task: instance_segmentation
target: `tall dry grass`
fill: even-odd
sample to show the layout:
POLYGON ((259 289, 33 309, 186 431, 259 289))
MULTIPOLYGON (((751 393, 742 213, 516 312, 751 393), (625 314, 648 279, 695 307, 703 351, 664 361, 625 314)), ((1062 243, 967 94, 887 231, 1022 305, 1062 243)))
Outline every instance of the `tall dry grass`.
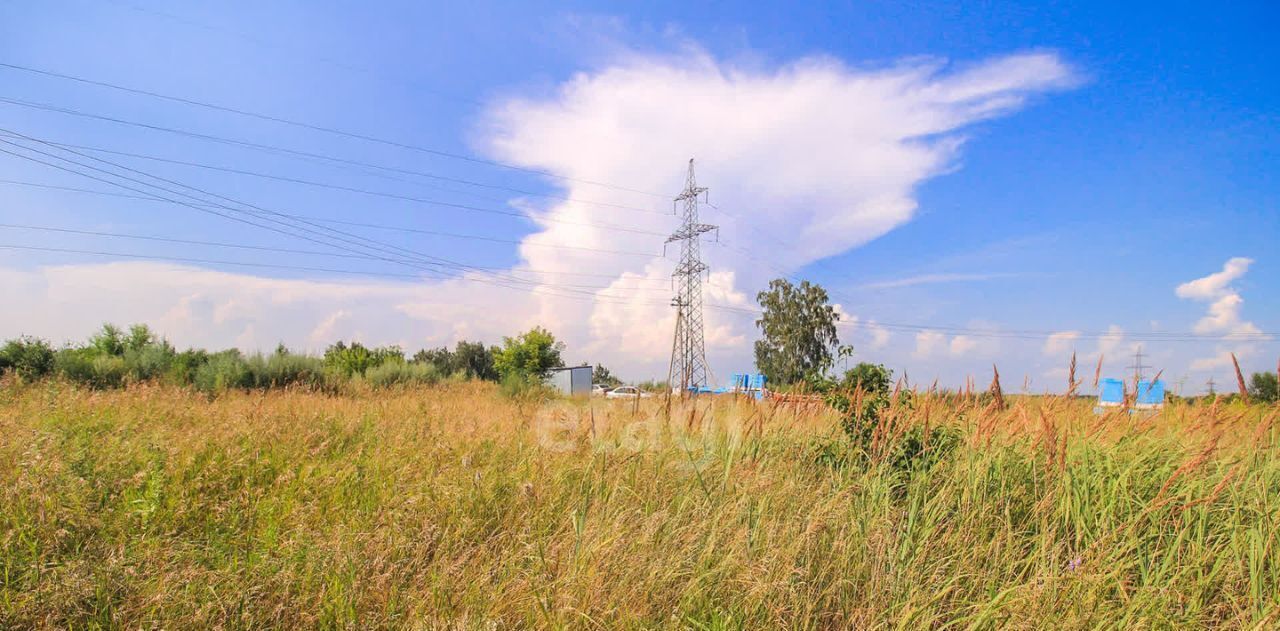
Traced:
POLYGON ((1000 405, 970 397, 918 394, 913 406, 892 407, 876 440, 891 440, 910 425, 953 428, 962 441, 931 466, 899 467, 886 460, 833 458, 851 449, 834 415, 820 406, 780 406, 710 398, 664 410, 661 402, 544 402, 504 399, 489 385, 463 383, 332 396, 302 391, 231 393, 212 398, 154 385, 101 392, 51 383, 0 389, 0 628, 967 628, 1274 628, 1280 624, 1280 466, 1276 458, 1276 408, 1178 404, 1153 417, 1095 416, 1086 400, 1004 396, 1000 405))

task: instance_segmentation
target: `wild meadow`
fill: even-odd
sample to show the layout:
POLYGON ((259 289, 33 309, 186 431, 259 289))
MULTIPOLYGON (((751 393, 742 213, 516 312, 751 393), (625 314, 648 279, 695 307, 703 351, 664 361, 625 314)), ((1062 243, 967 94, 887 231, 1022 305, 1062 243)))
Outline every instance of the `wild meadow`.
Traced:
POLYGON ((868 424, 821 402, 778 403, 731 399, 603 401, 504 395, 495 384, 467 380, 384 388, 228 390, 214 395, 161 383, 100 390, 62 379, 25 382, 8 377, 0 391, 0 628, 387 628, 436 629, 576 628, 805 629, 852 628, 1267 628, 1280 627, 1280 466, 1276 406, 1221 401, 1175 402, 1156 415, 1095 414, 1088 399, 1031 396, 979 397, 923 393, 894 397, 868 424))

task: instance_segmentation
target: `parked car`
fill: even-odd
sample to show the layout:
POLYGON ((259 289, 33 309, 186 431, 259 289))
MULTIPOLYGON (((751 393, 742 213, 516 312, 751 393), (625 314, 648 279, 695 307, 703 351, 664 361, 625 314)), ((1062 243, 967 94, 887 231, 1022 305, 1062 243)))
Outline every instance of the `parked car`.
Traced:
POLYGON ((594 384, 592 388, 591 395, 592 396, 602 397, 607 395, 611 390, 612 388, 606 385, 602 384, 594 384))
POLYGON ((612 399, 641 398, 650 398, 655 395, 641 390, 634 386, 620 386, 609 391, 605 396, 612 399))

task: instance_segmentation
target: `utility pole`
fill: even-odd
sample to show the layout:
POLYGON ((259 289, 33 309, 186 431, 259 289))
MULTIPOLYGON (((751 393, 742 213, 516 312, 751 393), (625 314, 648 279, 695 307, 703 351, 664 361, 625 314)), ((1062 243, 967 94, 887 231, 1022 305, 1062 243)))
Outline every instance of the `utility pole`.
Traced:
POLYGON ((1216 382, 1211 376, 1210 379, 1205 383, 1208 387, 1208 392, 1209 396, 1213 396, 1216 394, 1215 390, 1216 382))
POLYGON ((680 260, 672 274, 676 292, 671 304, 678 309, 669 374, 669 386, 678 389, 683 397, 687 395, 690 387, 706 386, 708 382, 708 371, 705 355, 703 316, 702 274, 709 269, 700 259, 700 236, 719 227, 698 222, 698 197, 706 194, 708 189, 697 185, 694 170, 694 160, 690 158, 685 189, 673 199, 675 204, 683 203, 681 226, 667 238, 666 243, 680 242, 680 260))
POLYGON ((1143 365, 1142 360, 1144 356, 1141 345, 1136 348, 1134 364, 1129 367, 1134 370, 1135 384, 1142 379, 1144 370, 1150 366, 1143 365))

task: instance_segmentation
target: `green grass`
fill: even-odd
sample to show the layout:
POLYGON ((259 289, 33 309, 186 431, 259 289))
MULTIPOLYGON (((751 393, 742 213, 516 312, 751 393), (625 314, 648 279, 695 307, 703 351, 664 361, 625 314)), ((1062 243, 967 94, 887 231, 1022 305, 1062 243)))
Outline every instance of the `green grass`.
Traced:
POLYGON ((892 423, 951 427, 962 440, 933 466, 901 467, 885 459, 819 457, 851 449, 831 413, 722 400, 664 410, 661 402, 542 402, 505 398, 491 385, 471 383, 326 394, 303 391, 231 392, 215 397, 154 385, 107 391, 52 383, 0 386, 0 628, 832 628, 1275 628, 1280 622, 1280 481, 1275 407, 1177 406, 1152 419, 1094 418, 1085 402, 1012 398, 1007 412, 924 395, 892 423))

